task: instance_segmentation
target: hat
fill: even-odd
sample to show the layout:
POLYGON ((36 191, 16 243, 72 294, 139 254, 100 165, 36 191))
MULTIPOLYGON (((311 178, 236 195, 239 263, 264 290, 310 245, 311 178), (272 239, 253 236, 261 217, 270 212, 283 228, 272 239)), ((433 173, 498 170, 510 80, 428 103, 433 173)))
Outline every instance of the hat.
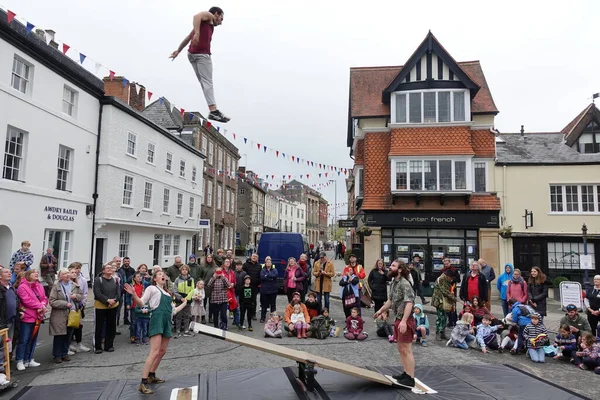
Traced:
POLYGON ((326 257, 326 253, 325 252, 321 252, 319 255, 319 259, 320 258, 326 257))
POLYGON ((197 258, 195 254, 191 254, 188 259, 196 259, 197 258))
POLYGON ((251 282, 252 278, 250 275, 246 275, 244 278, 244 282, 246 280, 250 280, 251 282))
POLYGON ((566 306, 566 310, 569 311, 577 311, 577 307, 573 304, 570 304, 566 306))
POLYGON ((444 274, 450 276, 454 275, 453 274, 451 269, 448 269, 444 271, 444 274))
POLYGON ((292 297, 297 295, 298 296, 300 297, 301 295, 297 290, 295 293, 294 291, 292 297))

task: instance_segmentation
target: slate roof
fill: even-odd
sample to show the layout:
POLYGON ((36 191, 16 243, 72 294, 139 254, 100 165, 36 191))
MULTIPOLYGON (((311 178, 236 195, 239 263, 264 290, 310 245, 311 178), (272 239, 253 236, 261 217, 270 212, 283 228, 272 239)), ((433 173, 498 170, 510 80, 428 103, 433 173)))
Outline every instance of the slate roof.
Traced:
POLYGON ((168 130, 179 130, 183 129, 183 120, 180 114, 172 112, 173 107, 168 100, 163 98, 162 101, 160 99, 155 101, 146 107, 141 113, 156 124, 161 126, 168 130))
POLYGON ((600 164, 600 153, 590 154, 582 154, 578 152, 576 148, 570 147, 563 142, 564 133, 558 132, 551 133, 527 133, 524 140, 519 133, 500 134, 498 138, 502 139, 496 143, 496 150, 497 164, 502 165, 521 164, 558 165, 581 164, 600 164))
POLYGON ((573 120, 560 132, 564 134, 564 137, 568 145, 571 145, 575 143, 586 127, 591 121, 595 121, 596 123, 600 123, 600 110, 594 105, 596 104, 591 103, 573 120))

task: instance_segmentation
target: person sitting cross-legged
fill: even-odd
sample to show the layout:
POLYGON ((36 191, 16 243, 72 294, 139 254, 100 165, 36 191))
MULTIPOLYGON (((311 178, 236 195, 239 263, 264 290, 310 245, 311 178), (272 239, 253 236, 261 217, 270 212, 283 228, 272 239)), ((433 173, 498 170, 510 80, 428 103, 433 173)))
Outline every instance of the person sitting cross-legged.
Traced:
POLYGON ((291 317, 294 309, 295 304, 300 304, 301 311, 304 315, 304 319, 307 326, 307 332, 310 328, 310 317, 307 309, 305 305, 301 301, 301 296, 300 292, 293 292, 291 301, 286 307, 284 320, 285 318, 284 331, 288 332, 288 336, 298 336, 291 317))

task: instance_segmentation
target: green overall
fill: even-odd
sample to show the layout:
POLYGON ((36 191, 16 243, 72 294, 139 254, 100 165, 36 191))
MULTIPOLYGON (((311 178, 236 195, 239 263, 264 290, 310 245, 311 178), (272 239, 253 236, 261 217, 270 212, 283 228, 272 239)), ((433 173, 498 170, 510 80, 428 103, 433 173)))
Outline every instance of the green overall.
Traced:
POLYGON ((160 291, 161 295, 159 306, 155 309, 152 312, 149 324, 149 329, 148 338, 157 335, 161 335, 166 338, 170 338, 172 335, 172 297, 160 291))

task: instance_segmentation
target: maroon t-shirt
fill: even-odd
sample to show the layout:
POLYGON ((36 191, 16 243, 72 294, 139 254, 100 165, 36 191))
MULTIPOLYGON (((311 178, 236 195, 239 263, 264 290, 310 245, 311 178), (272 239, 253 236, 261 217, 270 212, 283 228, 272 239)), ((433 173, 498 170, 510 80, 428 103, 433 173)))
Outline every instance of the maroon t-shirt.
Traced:
MULTIPOLYGON (((210 45, 211 45, 212 36, 214 29, 214 25, 210 24, 206 22, 202 22, 200 26, 200 37, 199 42, 194 44, 190 44, 188 51, 193 54, 206 54, 210 55, 211 53, 210 45)), ((192 39, 194 32, 192 29, 192 39)))

